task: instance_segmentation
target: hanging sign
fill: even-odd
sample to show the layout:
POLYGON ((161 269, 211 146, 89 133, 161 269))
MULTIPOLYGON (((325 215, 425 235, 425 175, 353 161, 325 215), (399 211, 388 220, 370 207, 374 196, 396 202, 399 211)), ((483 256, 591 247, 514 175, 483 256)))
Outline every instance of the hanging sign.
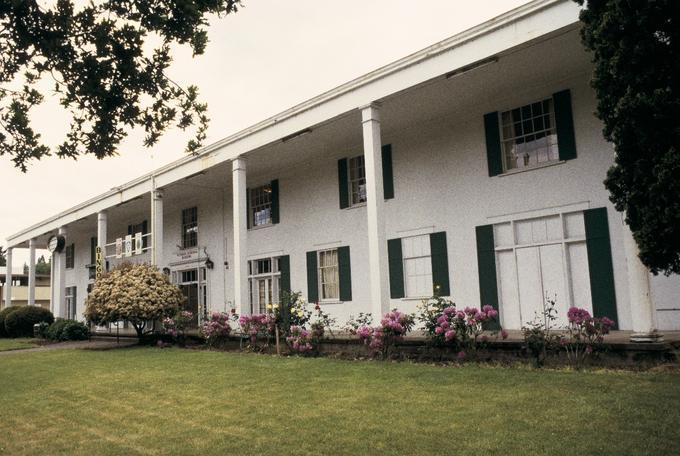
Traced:
POLYGON ((132 244, 132 235, 126 235, 124 239, 124 257, 128 257, 132 256, 133 245, 132 244))
POLYGON ((65 245, 65 240, 64 236, 60 235, 53 235, 48 240, 47 247, 50 253, 59 253, 64 249, 65 245))
POLYGON ((136 232, 134 236, 134 253, 135 255, 139 255, 143 253, 143 236, 142 232, 136 232))
POLYGON ((103 272, 103 257, 102 250, 101 246, 96 246, 95 251, 95 279, 99 279, 101 276, 103 272))
POLYGON ((123 242, 122 238, 117 238, 116 241, 116 258, 121 258, 123 253, 123 242))

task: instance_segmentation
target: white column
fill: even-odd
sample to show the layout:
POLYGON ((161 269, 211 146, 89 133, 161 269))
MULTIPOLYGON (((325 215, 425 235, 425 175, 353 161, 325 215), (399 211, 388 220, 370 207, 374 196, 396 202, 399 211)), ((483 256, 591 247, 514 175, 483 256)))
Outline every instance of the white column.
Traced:
MULTIPOLYGON (((57 254, 53 255, 56 257, 55 270, 56 274, 54 292, 55 298, 54 311, 55 317, 59 317, 66 318, 65 299, 65 253, 66 245, 63 250, 57 254)), ((65 237, 67 232, 65 226, 63 226, 58 229, 58 234, 65 237)))
POLYGON ((5 287, 4 291, 5 293, 4 302, 4 306, 8 307, 12 305, 11 301, 12 279, 12 253, 13 249, 9 246, 6 251, 6 266, 5 287))
POLYGON ((374 319, 378 319, 389 310, 389 293, 387 247, 385 230, 384 199, 382 168, 381 136, 379 110, 379 106, 372 104, 362 108, 362 115, 363 135, 367 201, 369 265, 369 275, 371 295, 371 309, 374 319))
POLYGON ((35 239, 29 239, 29 255, 28 288, 28 305, 35 306, 35 293, 36 271, 35 272, 36 264, 36 243, 35 239))
POLYGON ((232 162, 233 178, 233 190, 232 195, 233 203, 234 259, 233 263, 234 279, 234 301, 238 314, 247 314, 251 313, 248 290, 247 260, 247 229, 246 180, 246 163, 244 159, 239 157, 232 162))
POLYGON ((97 246, 101 249, 103 260, 102 268, 102 272, 106 272, 106 250, 107 238, 108 218, 108 214, 106 210, 104 210, 97 213, 97 246))
POLYGON ((656 325, 656 311, 655 306, 651 298, 651 294, 649 278, 649 271, 639 258, 639 250, 636 242, 628 225, 623 222, 623 237, 627 268, 627 273, 632 321, 633 333, 629 339, 633 342, 653 342, 662 340, 663 336, 657 332, 656 325))
POLYGON ((151 216, 151 244, 152 248, 151 252, 152 264, 156 266, 163 264, 163 194, 162 190, 153 190, 151 197, 152 201, 151 216))

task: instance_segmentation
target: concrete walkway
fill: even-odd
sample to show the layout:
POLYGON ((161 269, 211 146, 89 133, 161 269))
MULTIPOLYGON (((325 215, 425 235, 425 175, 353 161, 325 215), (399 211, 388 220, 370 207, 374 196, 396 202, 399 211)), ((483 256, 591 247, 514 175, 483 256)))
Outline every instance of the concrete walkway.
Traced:
POLYGON ((137 345, 137 339, 125 338, 126 339, 121 339, 119 343, 114 339, 100 339, 81 341, 75 341, 61 342, 52 344, 48 344, 32 348, 9 350, 0 352, 0 357, 7 356, 17 353, 38 352, 66 349, 95 350, 105 350, 128 347, 137 345))

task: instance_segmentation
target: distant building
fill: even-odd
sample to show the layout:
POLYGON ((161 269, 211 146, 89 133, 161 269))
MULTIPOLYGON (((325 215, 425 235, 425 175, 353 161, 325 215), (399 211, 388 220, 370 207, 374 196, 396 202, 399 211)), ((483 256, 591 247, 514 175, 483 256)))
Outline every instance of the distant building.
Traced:
MULTIPOLYGON (((18 306, 27 305, 29 300, 29 274, 24 274, 23 268, 13 268, 11 276, 11 305, 18 306)), ((35 304, 45 308, 50 309, 50 276, 47 274, 35 274, 35 304)), ((7 267, 0 267, 0 309, 6 308, 6 295, 5 291, 7 278, 7 267)))

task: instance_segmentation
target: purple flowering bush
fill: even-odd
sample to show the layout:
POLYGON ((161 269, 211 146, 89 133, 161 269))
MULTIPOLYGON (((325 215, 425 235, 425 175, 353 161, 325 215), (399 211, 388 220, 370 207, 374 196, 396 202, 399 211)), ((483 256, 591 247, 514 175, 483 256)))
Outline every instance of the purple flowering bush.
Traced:
POLYGON ((577 369, 581 368, 587 359, 595 350, 600 348, 604 340, 604 336, 609 333, 615 322, 607 317, 592 317, 588 311, 583 308, 572 307, 567 311, 568 327, 560 342, 567 352, 567 357, 571 365, 577 369))
POLYGON ((180 344, 183 344, 185 340, 185 331, 189 324, 192 320, 194 315, 192 312, 184 310, 178 312, 172 317, 167 317, 162 320, 163 332, 171 336, 174 340, 180 344))
MULTIPOLYGON (((450 347, 458 351, 458 359, 465 359, 469 353, 475 353, 480 345, 488 341, 489 336, 485 334, 485 326, 491 323, 498 323, 498 311, 488 304, 479 309, 474 307, 457 308, 454 302, 444 297, 435 296, 424 302, 419 306, 421 310, 418 318, 423 324, 428 335, 430 343, 435 346, 444 347, 450 347)), ((503 338, 507 338, 507 333, 503 329, 499 332, 503 338)), ((491 336, 497 336, 497 332, 492 332, 491 336)))
POLYGON ((238 320, 239 325, 242 333, 249 336, 250 344, 249 343, 250 348, 255 349, 263 348, 269 345, 269 340, 274 331, 274 327, 275 321, 273 317, 267 314, 254 314, 250 315, 241 315, 238 320), (258 345, 261 340, 262 346, 258 345))
POLYGON ((415 323, 415 318, 413 314, 406 314, 395 309, 385 314, 378 327, 362 326, 356 329, 356 333, 368 348, 372 355, 380 354, 383 358, 387 357, 397 342, 401 341, 406 334, 412 329, 415 323))
POLYGON ((290 334, 286 339, 290 350, 294 353, 303 355, 310 354, 314 351, 313 338, 309 331, 299 326, 291 326, 290 330, 290 334))
POLYGON ((205 337, 207 345, 211 347, 217 347, 223 345, 230 335, 232 329, 230 323, 232 319, 230 313, 214 312, 210 316, 210 318, 204 321, 201 327, 201 334, 205 337))

